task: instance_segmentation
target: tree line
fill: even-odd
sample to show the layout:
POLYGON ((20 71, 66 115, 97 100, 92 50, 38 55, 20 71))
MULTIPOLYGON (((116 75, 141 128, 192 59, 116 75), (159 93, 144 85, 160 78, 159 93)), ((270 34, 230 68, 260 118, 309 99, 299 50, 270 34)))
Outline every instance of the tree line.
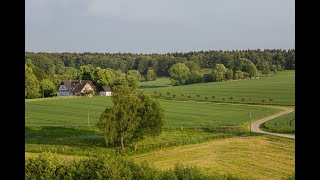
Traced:
POLYGON ((146 75, 149 69, 153 69, 157 76, 170 76, 168 71, 171 66, 177 63, 182 63, 188 61, 192 61, 199 65, 202 68, 213 68, 217 64, 223 64, 227 68, 233 68, 237 59, 244 58, 251 60, 257 68, 261 70, 264 61, 271 65, 276 65, 278 69, 295 69, 295 49, 284 50, 278 49, 268 49, 262 50, 258 49, 256 50, 223 51, 221 50, 203 51, 182 53, 150 54, 117 53, 41 53, 25 52, 25 59, 31 59, 34 65, 42 69, 45 73, 49 75, 70 73, 75 69, 79 69, 82 65, 92 64, 94 67, 109 68, 126 72, 130 70, 138 70, 142 75, 146 75))
POLYGON ((41 53, 25 52, 25 64, 29 68, 26 72, 26 86, 29 85, 33 88, 26 88, 26 90, 33 89, 34 92, 26 93, 26 98, 33 98, 42 96, 47 97, 56 94, 52 87, 58 88, 62 80, 69 79, 81 79, 93 80, 96 85, 111 84, 113 80, 117 83, 124 82, 124 76, 129 83, 132 76, 139 81, 147 81, 154 80, 160 76, 171 77, 172 85, 190 84, 202 82, 221 81, 231 79, 240 79, 257 76, 255 69, 262 71, 262 73, 268 75, 270 71, 280 71, 284 69, 290 70, 295 68, 295 50, 268 49, 262 50, 259 49, 255 50, 242 50, 224 51, 220 50, 204 51, 181 53, 151 54, 115 53, 41 53), (208 68, 213 70, 211 74, 200 75, 199 69, 208 68), (122 80, 115 80, 120 73, 122 80), (181 71, 185 73, 178 75, 174 73, 181 71))

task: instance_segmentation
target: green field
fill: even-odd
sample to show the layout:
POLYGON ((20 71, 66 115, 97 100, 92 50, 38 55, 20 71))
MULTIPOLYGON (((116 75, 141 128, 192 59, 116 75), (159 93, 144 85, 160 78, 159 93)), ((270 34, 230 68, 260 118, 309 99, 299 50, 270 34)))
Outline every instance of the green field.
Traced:
POLYGON ((261 124, 260 128, 265 131, 272 132, 281 133, 285 133, 294 134, 295 132, 295 112, 290 113, 271 120, 261 124))
MULTIPOLYGON (((155 90, 158 93, 163 93, 162 98, 172 97, 173 93, 177 94, 177 99, 185 100, 187 99, 186 95, 191 94, 193 99, 200 100, 204 101, 204 97, 206 96, 210 98, 209 101, 213 101, 212 96, 215 96, 215 101, 222 101, 222 97, 228 97, 233 96, 234 98, 233 102, 241 102, 242 104, 241 97, 253 98, 251 101, 245 101, 245 103, 258 103, 262 104, 261 100, 270 97, 274 99, 271 103, 281 105, 295 105, 295 71, 282 71, 275 75, 271 73, 268 77, 262 76, 258 79, 236 80, 220 82, 216 82, 195 84, 190 85, 178 86, 170 86, 170 79, 160 78, 159 80, 148 82, 142 82, 140 88, 153 95, 155 90), (170 92, 170 96, 167 96, 167 92, 170 92), (196 97, 199 93, 200 98, 196 97), (181 94, 185 94, 185 96, 181 96, 181 94)), ((232 102, 229 99, 228 102, 232 102)))
MULTIPOLYGON (((280 112, 278 108, 235 103, 230 103, 229 99, 226 104, 220 102, 222 96, 235 96, 234 102, 240 102, 239 98, 243 96, 254 98, 253 102, 258 102, 259 98, 272 96, 275 100, 273 104, 294 105, 294 71, 286 71, 266 78, 262 77, 258 79, 188 85, 172 87, 168 78, 158 78, 158 80, 141 83, 140 89, 150 92, 153 96, 154 91, 162 92, 163 96, 157 98, 165 111, 165 129, 158 137, 148 137, 138 143, 138 152, 133 152, 133 144, 125 141, 125 154, 134 158, 138 162, 146 161, 157 168, 162 169, 172 168, 175 163, 180 163, 188 166, 195 165, 208 174, 230 173, 241 177, 246 176, 258 179, 279 179, 291 175, 294 171, 294 140, 252 133, 248 133, 247 124, 250 110, 254 121, 255 120, 280 112), (211 98, 207 103, 203 98, 210 95, 216 95, 215 103, 211 98), (192 100, 187 100, 186 96, 180 97, 181 93, 192 94, 192 100), (172 93, 177 93, 177 97, 173 100, 172 93), (167 92, 172 94, 168 97, 167 92), (200 97, 195 96, 200 93, 200 97)), ((25 144, 26 158, 33 157, 42 152, 52 152, 58 158, 67 160, 118 154, 120 148, 118 143, 111 147, 105 147, 102 133, 94 127, 101 113, 108 107, 112 106, 111 97, 54 97, 50 98, 25 100, 25 144), (88 113, 89 115, 90 129, 88 122, 88 113)), ((283 126, 287 120, 294 117, 294 112, 289 115, 277 118, 277 125, 283 126)))
POLYGON ((173 168, 173 164, 180 163, 189 166, 195 165, 208 174, 230 173, 236 175, 257 179, 281 179, 291 175, 295 169, 295 147, 294 140, 285 138, 266 136, 252 136, 248 137, 236 137, 225 139, 219 139, 197 144, 168 148, 135 156, 136 163, 146 161, 153 166, 160 169, 166 169, 173 168))
MULTIPOLYGON (((248 121, 249 110, 252 112, 252 119, 258 119, 279 112, 279 109, 270 108, 255 106, 242 105, 223 103, 202 102, 190 101, 187 103, 183 101, 167 100, 162 100, 161 98, 160 103, 165 111, 165 128, 213 128, 221 126, 239 126, 248 121)), ((25 119, 26 117, 26 126, 52 126, 75 127, 88 127, 88 110, 90 127, 96 124, 99 118, 100 114, 104 111, 106 107, 111 106, 112 102, 110 97, 79 97, 77 98, 49 98, 46 100, 31 101, 27 100, 25 104, 26 110, 25 119)))

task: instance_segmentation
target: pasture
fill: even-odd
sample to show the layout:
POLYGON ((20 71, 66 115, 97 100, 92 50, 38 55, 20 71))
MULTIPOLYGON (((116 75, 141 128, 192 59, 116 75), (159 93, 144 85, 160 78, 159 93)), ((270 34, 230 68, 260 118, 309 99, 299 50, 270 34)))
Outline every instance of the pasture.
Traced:
POLYGON ((217 82, 203 83, 179 86, 171 86, 169 78, 160 78, 156 81, 142 82, 139 88, 145 91, 158 98, 163 98, 172 99, 172 94, 177 94, 176 99, 183 100, 187 100, 187 95, 191 95, 193 100, 205 101, 205 96, 209 97, 209 101, 214 101, 221 102, 223 97, 227 98, 227 102, 248 103, 262 104, 267 104, 269 103, 277 105, 295 105, 295 71, 283 71, 276 74, 276 75, 271 73, 268 77, 261 75, 259 79, 233 80, 229 81, 217 82), (250 100, 242 101, 242 97, 252 98, 250 100), (268 100, 265 103, 261 102, 265 98, 268 100), (232 100, 228 99, 231 96, 235 98, 232 100), (274 98, 270 103, 269 98, 274 98), (166 95, 168 91, 171 95, 166 95), (161 97, 159 95, 159 93, 163 93, 161 97), (215 96, 214 100, 211 96, 215 96), (158 93, 154 94, 155 90, 158 93), (182 93, 185 96, 181 96, 182 93), (201 97, 197 97, 198 94, 201 97))
MULTIPOLYGON (((278 109, 255 106, 241 105, 237 104, 219 103, 189 101, 188 103, 181 101, 158 99, 165 111, 165 128, 214 128, 222 126, 239 126, 248 121, 249 115, 249 111, 251 111, 253 120, 261 118, 279 112, 278 109)), ((102 112, 108 107, 112 106, 112 102, 110 97, 79 97, 75 98, 48 98, 36 101, 34 100, 26 100, 25 106, 26 112, 25 116, 26 120, 26 126, 50 126, 75 127, 88 127, 88 111, 89 113, 89 122, 90 126, 94 126, 97 122, 102 112)))
MULTIPOLYGON (((125 141, 125 154, 134 158, 136 162, 146 161, 153 166, 159 169, 171 169, 177 162, 187 166, 195 165, 207 174, 222 174, 229 173, 237 176, 258 179, 279 179, 291 175, 294 171, 294 140, 266 135, 249 134, 247 127, 248 117, 251 110, 253 121, 279 112, 279 109, 266 106, 258 106, 246 104, 242 104, 241 97, 251 97, 252 101, 247 103, 261 104, 260 99, 266 97, 274 97, 273 104, 294 105, 294 71, 287 71, 257 79, 197 84, 173 87, 168 78, 160 78, 156 81, 142 82, 140 88, 158 99, 165 111, 165 122, 164 131, 158 137, 148 137, 138 143, 138 151, 133 151, 133 144, 125 141), (235 99, 227 99, 225 104, 220 98, 231 96, 235 99), (162 96, 154 95, 154 91, 161 92, 162 96), (192 99, 188 99, 186 94, 192 94, 192 99), (206 95, 210 97, 208 101, 203 100, 206 95), (176 98, 171 97, 173 93, 177 94, 176 98), (186 96, 181 96, 182 92, 186 96), (211 98, 213 94, 215 99, 211 98)), ((53 152, 57 158, 66 160, 79 159, 109 155, 113 156, 118 154, 119 150, 118 143, 111 147, 105 147, 103 136, 95 127, 101 113, 108 107, 112 106, 111 97, 54 97, 50 98, 25 100, 25 144, 26 158, 34 157, 38 154, 44 152, 53 152)), ((288 119, 294 118, 294 112, 285 117, 280 117, 276 119, 277 125, 285 126, 288 119)), ((273 127, 274 121, 267 127, 275 131, 278 127, 273 127)))
POLYGON ((294 134, 295 132, 295 112, 294 112, 287 114, 271 120, 261 124, 260 129, 270 132, 283 133, 294 134))
POLYGON ((139 155, 134 157, 136 162, 141 162, 145 161, 156 168, 164 170, 173 168, 174 164, 179 163, 183 165, 190 166, 195 165, 208 174, 230 173, 237 176, 258 179, 281 179, 290 175, 294 172, 295 166, 295 147, 294 140, 277 137, 265 136, 250 136, 248 137, 236 137, 225 139, 219 139, 197 144, 169 148, 139 155))

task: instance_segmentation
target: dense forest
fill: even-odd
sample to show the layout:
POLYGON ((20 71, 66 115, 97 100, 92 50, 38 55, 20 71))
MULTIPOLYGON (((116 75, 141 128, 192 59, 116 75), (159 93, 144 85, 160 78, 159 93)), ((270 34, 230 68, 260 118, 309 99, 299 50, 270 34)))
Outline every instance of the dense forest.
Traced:
POLYGON ((40 95, 29 95, 38 93, 34 92, 26 92, 25 97, 32 98, 41 96, 54 96, 56 93, 52 87, 58 87, 62 79, 85 79, 92 80, 99 85, 112 84, 115 78, 119 76, 137 85, 135 82, 132 82, 132 77, 139 81, 143 81, 154 80, 158 77, 166 76, 171 78, 173 85, 189 84, 202 82, 219 81, 230 79, 238 79, 258 76, 257 71, 258 70, 267 75, 271 71, 291 70, 295 69, 295 50, 268 49, 262 50, 259 49, 255 50, 241 50, 225 51, 219 50, 191 52, 184 53, 148 54, 118 53, 41 53, 25 52, 25 58, 26 90, 39 91, 40 95), (204 74, 200 74, 198 70, 208 68, 213 70, 212 75, 204 74), (174 76, 182 71, 186 74, 182 77, 174 76))

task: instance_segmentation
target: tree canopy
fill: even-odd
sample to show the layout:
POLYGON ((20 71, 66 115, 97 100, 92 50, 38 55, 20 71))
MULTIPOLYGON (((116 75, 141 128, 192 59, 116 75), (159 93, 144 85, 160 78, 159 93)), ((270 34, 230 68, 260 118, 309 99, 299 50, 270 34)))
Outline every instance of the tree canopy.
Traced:
POLYGON ((190 70, 189 69, 185 64, 181 63, 176 63, 178 64, 175 64, 169 69, 170 79, 174 80, 172 81, 172 85, 179 85, 186 84, 186 81, 188 78, 190 70))
POLYGON ((110 108, 106 108, 106 109, 101 115, 97 124, 97 126, 100 130, 104 132, 104 136, 106 144, 107 145, 113 144, 115 142, 120 142, 121 148, 123 151, 125 142, 130 140, 137 141, 142 140, 146 135, 150 136, 154 136, 158 135, 162 132, 163 124, 164 124, 163 119, 164 116, 163 111, 158 101, 155 100, 145 93, 140 91, 133 91, 128 87, 116 87, 113 93, 112 100, 114 105, 110 108))
POLYGON ((25 98, 29 99, 33 98, 37 98, 40 97, 40 87, 39 82, 33 73, 32 68, 25 65, 25 98))

